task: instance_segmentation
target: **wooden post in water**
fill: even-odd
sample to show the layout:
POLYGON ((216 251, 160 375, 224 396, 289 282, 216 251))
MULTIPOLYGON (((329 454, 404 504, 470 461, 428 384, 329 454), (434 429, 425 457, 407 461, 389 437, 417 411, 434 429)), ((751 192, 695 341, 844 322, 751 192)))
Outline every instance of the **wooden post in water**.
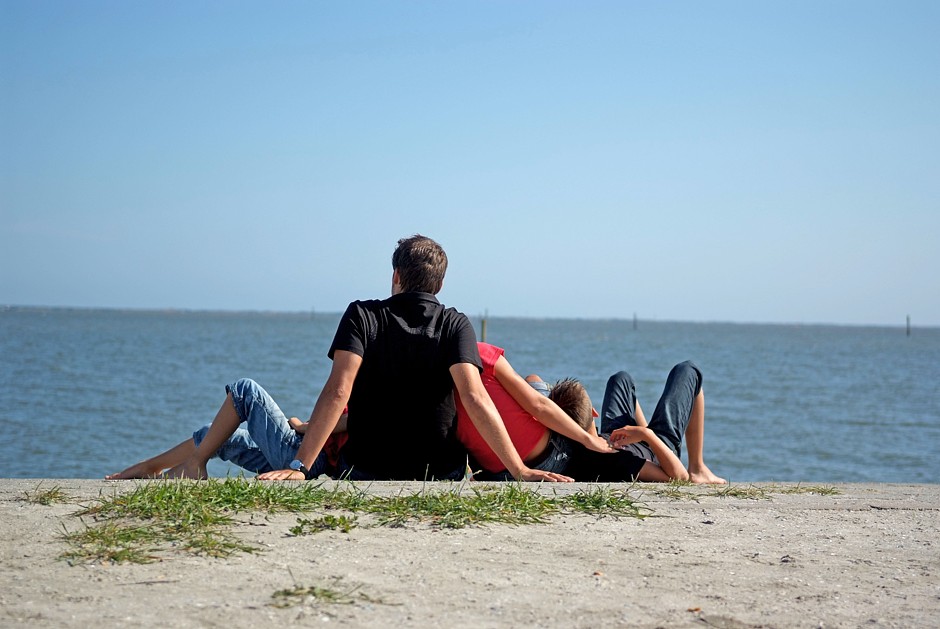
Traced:
POLYGON ((481 321, 481 342, 486 342, 487 325, 487 321, 488 311, 485 311, 481 321))
POLYGON ((637 316, 636 312, 634 312, 633 317, 633 330, 637 330, 638 324, 637 320, 637 316))
POLYGON ((909 338, 911 334, 911 320, 910 315, 907 315, 906 322, 906 334, 909 338))

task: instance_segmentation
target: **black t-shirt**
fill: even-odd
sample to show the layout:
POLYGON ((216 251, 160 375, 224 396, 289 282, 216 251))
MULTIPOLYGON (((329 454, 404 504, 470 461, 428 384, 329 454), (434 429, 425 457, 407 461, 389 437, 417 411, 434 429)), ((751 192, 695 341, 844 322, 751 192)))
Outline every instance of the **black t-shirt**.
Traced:
POLYGON ((450 366, 460 363, 470 363, 483 370, 472 325, 465 315, 452 308, 446 308, 431 294, 410 292, 396 295, 384 300, 355 301, 349 305, 340 322, 329 352, 331 360, 336 350, 349 351, 363 357, 363 361, 354 383, 348 406, 348 440, 342 452, 347 464, 378 478, 397 479, 419 479, 446 476, 465 465, 465 452, 456 439, 456 412, 450 366))
POLYGON ((632 453, 627 451, 619 451, 615 453, 602 453, 590 450, 577 443, 573 443, 571 457, 568 467, 564 473, 581 482, 630 482, 635 480, 646 461, 632 453))

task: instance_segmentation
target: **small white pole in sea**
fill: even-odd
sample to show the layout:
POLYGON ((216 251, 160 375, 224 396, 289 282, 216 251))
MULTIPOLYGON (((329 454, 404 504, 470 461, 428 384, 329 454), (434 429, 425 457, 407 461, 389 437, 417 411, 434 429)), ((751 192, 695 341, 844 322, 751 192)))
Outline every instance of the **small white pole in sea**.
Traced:
POLYGON ((487 325, 488 309, 485 311, 481 321, 481 342, 486 342, 487 325))
POLYGON ((907 320, 906 327, 906 335, 909 337, 911 334, 911 320, 910 315, 907 315, 906 322, 907 320))

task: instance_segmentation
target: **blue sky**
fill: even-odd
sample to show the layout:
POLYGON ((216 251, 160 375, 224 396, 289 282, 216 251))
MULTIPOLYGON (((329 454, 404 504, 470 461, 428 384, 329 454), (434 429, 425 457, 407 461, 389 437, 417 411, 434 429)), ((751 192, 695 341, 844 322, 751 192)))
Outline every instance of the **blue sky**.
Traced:
POLYGON ((0 0, 0 304, 340 312, 352 299, 386 296, 390 283, 390 255, 398 238, 418 231, 439 240, 451 261, 441 300, 471 315, 664 319, 706 321, 837 323, 940 325, 940 3, 934 2, 77 2, 0 0))

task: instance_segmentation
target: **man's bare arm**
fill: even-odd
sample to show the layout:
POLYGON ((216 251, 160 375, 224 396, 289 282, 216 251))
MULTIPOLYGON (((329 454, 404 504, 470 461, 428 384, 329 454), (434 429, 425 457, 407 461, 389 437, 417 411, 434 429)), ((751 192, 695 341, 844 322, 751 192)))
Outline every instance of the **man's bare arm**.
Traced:
POLYGON ((529 469, 524 463, 512 443, 494 404, 483 386, 477 367, 469 363, 459 363, 451 366, 450 372, 462 402, 477 430, 513 477, 519 480, 529 481, 570 482, 571 478, 559 474, 529 469))
MULTIPOLYGON (((337 350, 334 354, 331 372, 311 414, 310 420, 296 457, 309 470, 320 453, 326 441, 335 428, 348 402, 354 381, 362 362, 362 357, 347 351, 337 350)), ((257 477, 262 480, 304 480, 302 472, 288 469, 266 472, 257 477)))

